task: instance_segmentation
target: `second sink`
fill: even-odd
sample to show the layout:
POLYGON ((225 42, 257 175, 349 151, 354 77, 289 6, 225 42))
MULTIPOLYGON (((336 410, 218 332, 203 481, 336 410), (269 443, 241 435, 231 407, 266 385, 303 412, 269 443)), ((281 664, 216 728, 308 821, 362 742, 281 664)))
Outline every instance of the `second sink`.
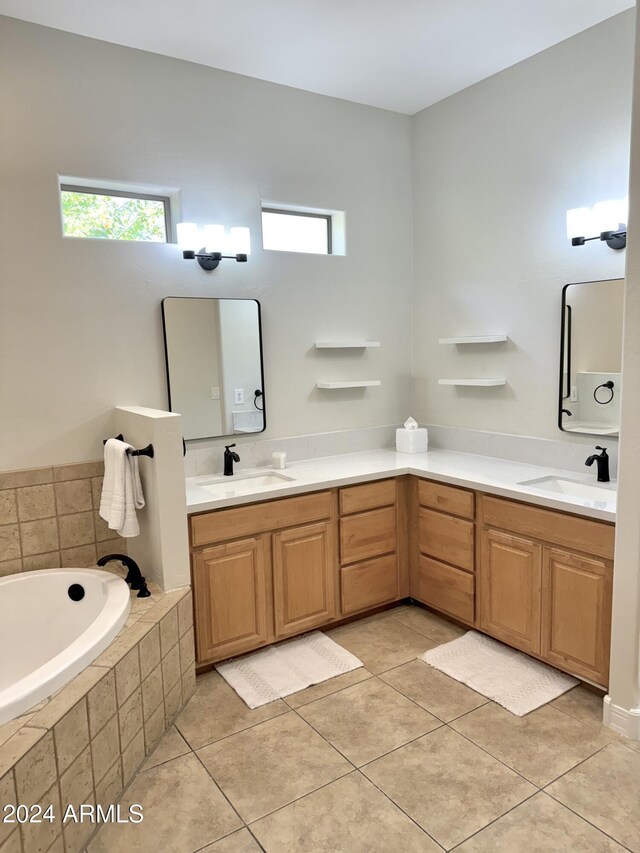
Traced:
POLYGON ((614 488, 592 485, 566 478, 549 476, 519 482, 518 485, 531 487, 554 494, 563 495, 601 502, 610 502, 615 499, 616 495, 614 488))

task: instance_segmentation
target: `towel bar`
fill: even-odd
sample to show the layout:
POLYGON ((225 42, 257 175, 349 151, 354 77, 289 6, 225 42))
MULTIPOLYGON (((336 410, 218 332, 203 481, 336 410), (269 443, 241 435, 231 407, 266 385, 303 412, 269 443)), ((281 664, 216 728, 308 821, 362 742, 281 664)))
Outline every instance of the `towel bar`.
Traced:
MULTIPOLYGON (((130 455, 135 456, 145 456, 150 458, 154 458, 154 449, 152 444, 150 444, 145 447, 140 449, 127 451, 130 455)), ((122 434, 118 434, 115 438, 120 441, 124 441, 124 438, 122 434)), ((107 440, 103 440, 103 444, 106 444, 107 440)))

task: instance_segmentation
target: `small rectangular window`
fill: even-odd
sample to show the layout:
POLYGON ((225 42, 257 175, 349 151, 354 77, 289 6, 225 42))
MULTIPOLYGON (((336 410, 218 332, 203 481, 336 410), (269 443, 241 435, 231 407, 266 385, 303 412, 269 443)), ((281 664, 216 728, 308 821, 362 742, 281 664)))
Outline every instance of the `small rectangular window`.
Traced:
POLYGON ((315 213, 262 207, 262 227, 263 249, 270 250, 322 254, 332 254, 332 214, 315 213))
POLYGON ((170 201, 168 197, 116 190, 61 184, 61 203, 64 236, 119 240, 155 242, 170 242, 171 229, 170 216, 170 201))

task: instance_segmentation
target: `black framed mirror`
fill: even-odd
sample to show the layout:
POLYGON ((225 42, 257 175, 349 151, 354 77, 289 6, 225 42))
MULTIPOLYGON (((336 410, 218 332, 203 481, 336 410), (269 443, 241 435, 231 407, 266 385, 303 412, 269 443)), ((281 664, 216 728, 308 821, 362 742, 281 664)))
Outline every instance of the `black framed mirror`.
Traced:
POLYGON ((566 284, 562 292, 558 425, 561 430, 579 434, 617 436, 619 432, 622 379, 621 371, 624 292, 624 279, 609 279, 566 284))
POLYGON ((162 302, 162 312, 169 406, 170 410, 182 415, 184 439, 188 440, 263 432, 266 428, 263 355, 260 302, 252 299, 229 299, 186 297, 166 297, 162 302))

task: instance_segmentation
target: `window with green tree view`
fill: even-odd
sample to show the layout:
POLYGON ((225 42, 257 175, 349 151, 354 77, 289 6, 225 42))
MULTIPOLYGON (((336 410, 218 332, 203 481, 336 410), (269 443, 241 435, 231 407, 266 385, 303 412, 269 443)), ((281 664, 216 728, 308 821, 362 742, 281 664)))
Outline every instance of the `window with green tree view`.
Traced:
POLYGON ((75 237, 154 242, 170 242, 169 198, 165 197, 73 186, 62 184, 61 189, 61 201, 64 236, 75 237))

